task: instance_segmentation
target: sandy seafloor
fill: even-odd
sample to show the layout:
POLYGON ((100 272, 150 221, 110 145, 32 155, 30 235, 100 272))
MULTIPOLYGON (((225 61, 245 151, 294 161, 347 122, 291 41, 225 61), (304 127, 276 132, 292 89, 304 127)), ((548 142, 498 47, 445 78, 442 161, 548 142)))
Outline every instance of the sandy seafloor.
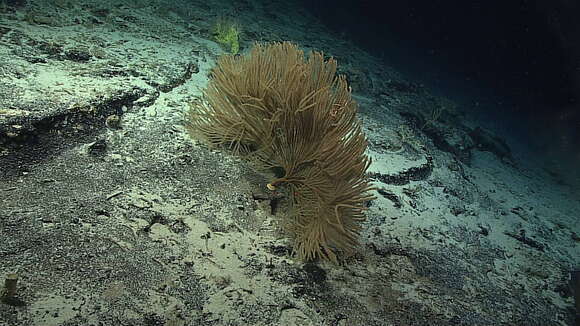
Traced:
POLYGON ((579 196, 566 182, 566 176, 547 169, 541 160, 491 128, 479 133, 471 106, 431 94, 429 89, 409 79, 328 30, 306 12, 281 1, 233 1, 57 1, 30 1, 24 6, 0 4, 0 275, 18 274, 18 304, 0 303, 0 325, 398 325, 402 326, 473 325, 545 326, 573 324, 573 301, 567 285, 568 271, 580 265, 579 196), (290 256, 291 242, 278 226, 286 212, 272 209, 265 176, 253 171, 246 162, 191 140, 183 128, 184 114, 206 84, 210 70, 224 50, 211 39, 211 26, 219 15, 235 17, 243 28, 242 53, 255 41, 294 41, 304 48, 322 51, 338 59, 340 72, 348 75, 370 143, 368 153, 374 160, 369 172, 378 190, 369 208, 358 252, 335 265, 325 262, 303 263, 290 256))

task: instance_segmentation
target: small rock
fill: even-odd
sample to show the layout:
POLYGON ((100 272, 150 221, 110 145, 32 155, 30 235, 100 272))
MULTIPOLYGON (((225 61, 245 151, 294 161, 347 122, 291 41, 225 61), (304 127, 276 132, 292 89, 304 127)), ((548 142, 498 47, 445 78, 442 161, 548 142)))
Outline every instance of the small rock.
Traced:
POLYGON ((113 115, 111 115, 106 118, 105 124, 108 128, 115 129, 120 129, 121 127, 121 120, 119 116, 115 114, 113 115))

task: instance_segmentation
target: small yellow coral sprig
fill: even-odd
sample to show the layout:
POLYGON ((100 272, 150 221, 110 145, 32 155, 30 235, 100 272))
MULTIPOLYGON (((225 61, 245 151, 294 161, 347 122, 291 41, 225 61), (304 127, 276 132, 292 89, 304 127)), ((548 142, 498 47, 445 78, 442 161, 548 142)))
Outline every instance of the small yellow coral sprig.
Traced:
POLYGON ((224 19, 219 19, 214 26, 214 30, 213 34, 216 41, 224 47, 232 54, 236 55, 239 51, 239 47, 240 35, 241 31, 239 25, 232 21, 224 19))

